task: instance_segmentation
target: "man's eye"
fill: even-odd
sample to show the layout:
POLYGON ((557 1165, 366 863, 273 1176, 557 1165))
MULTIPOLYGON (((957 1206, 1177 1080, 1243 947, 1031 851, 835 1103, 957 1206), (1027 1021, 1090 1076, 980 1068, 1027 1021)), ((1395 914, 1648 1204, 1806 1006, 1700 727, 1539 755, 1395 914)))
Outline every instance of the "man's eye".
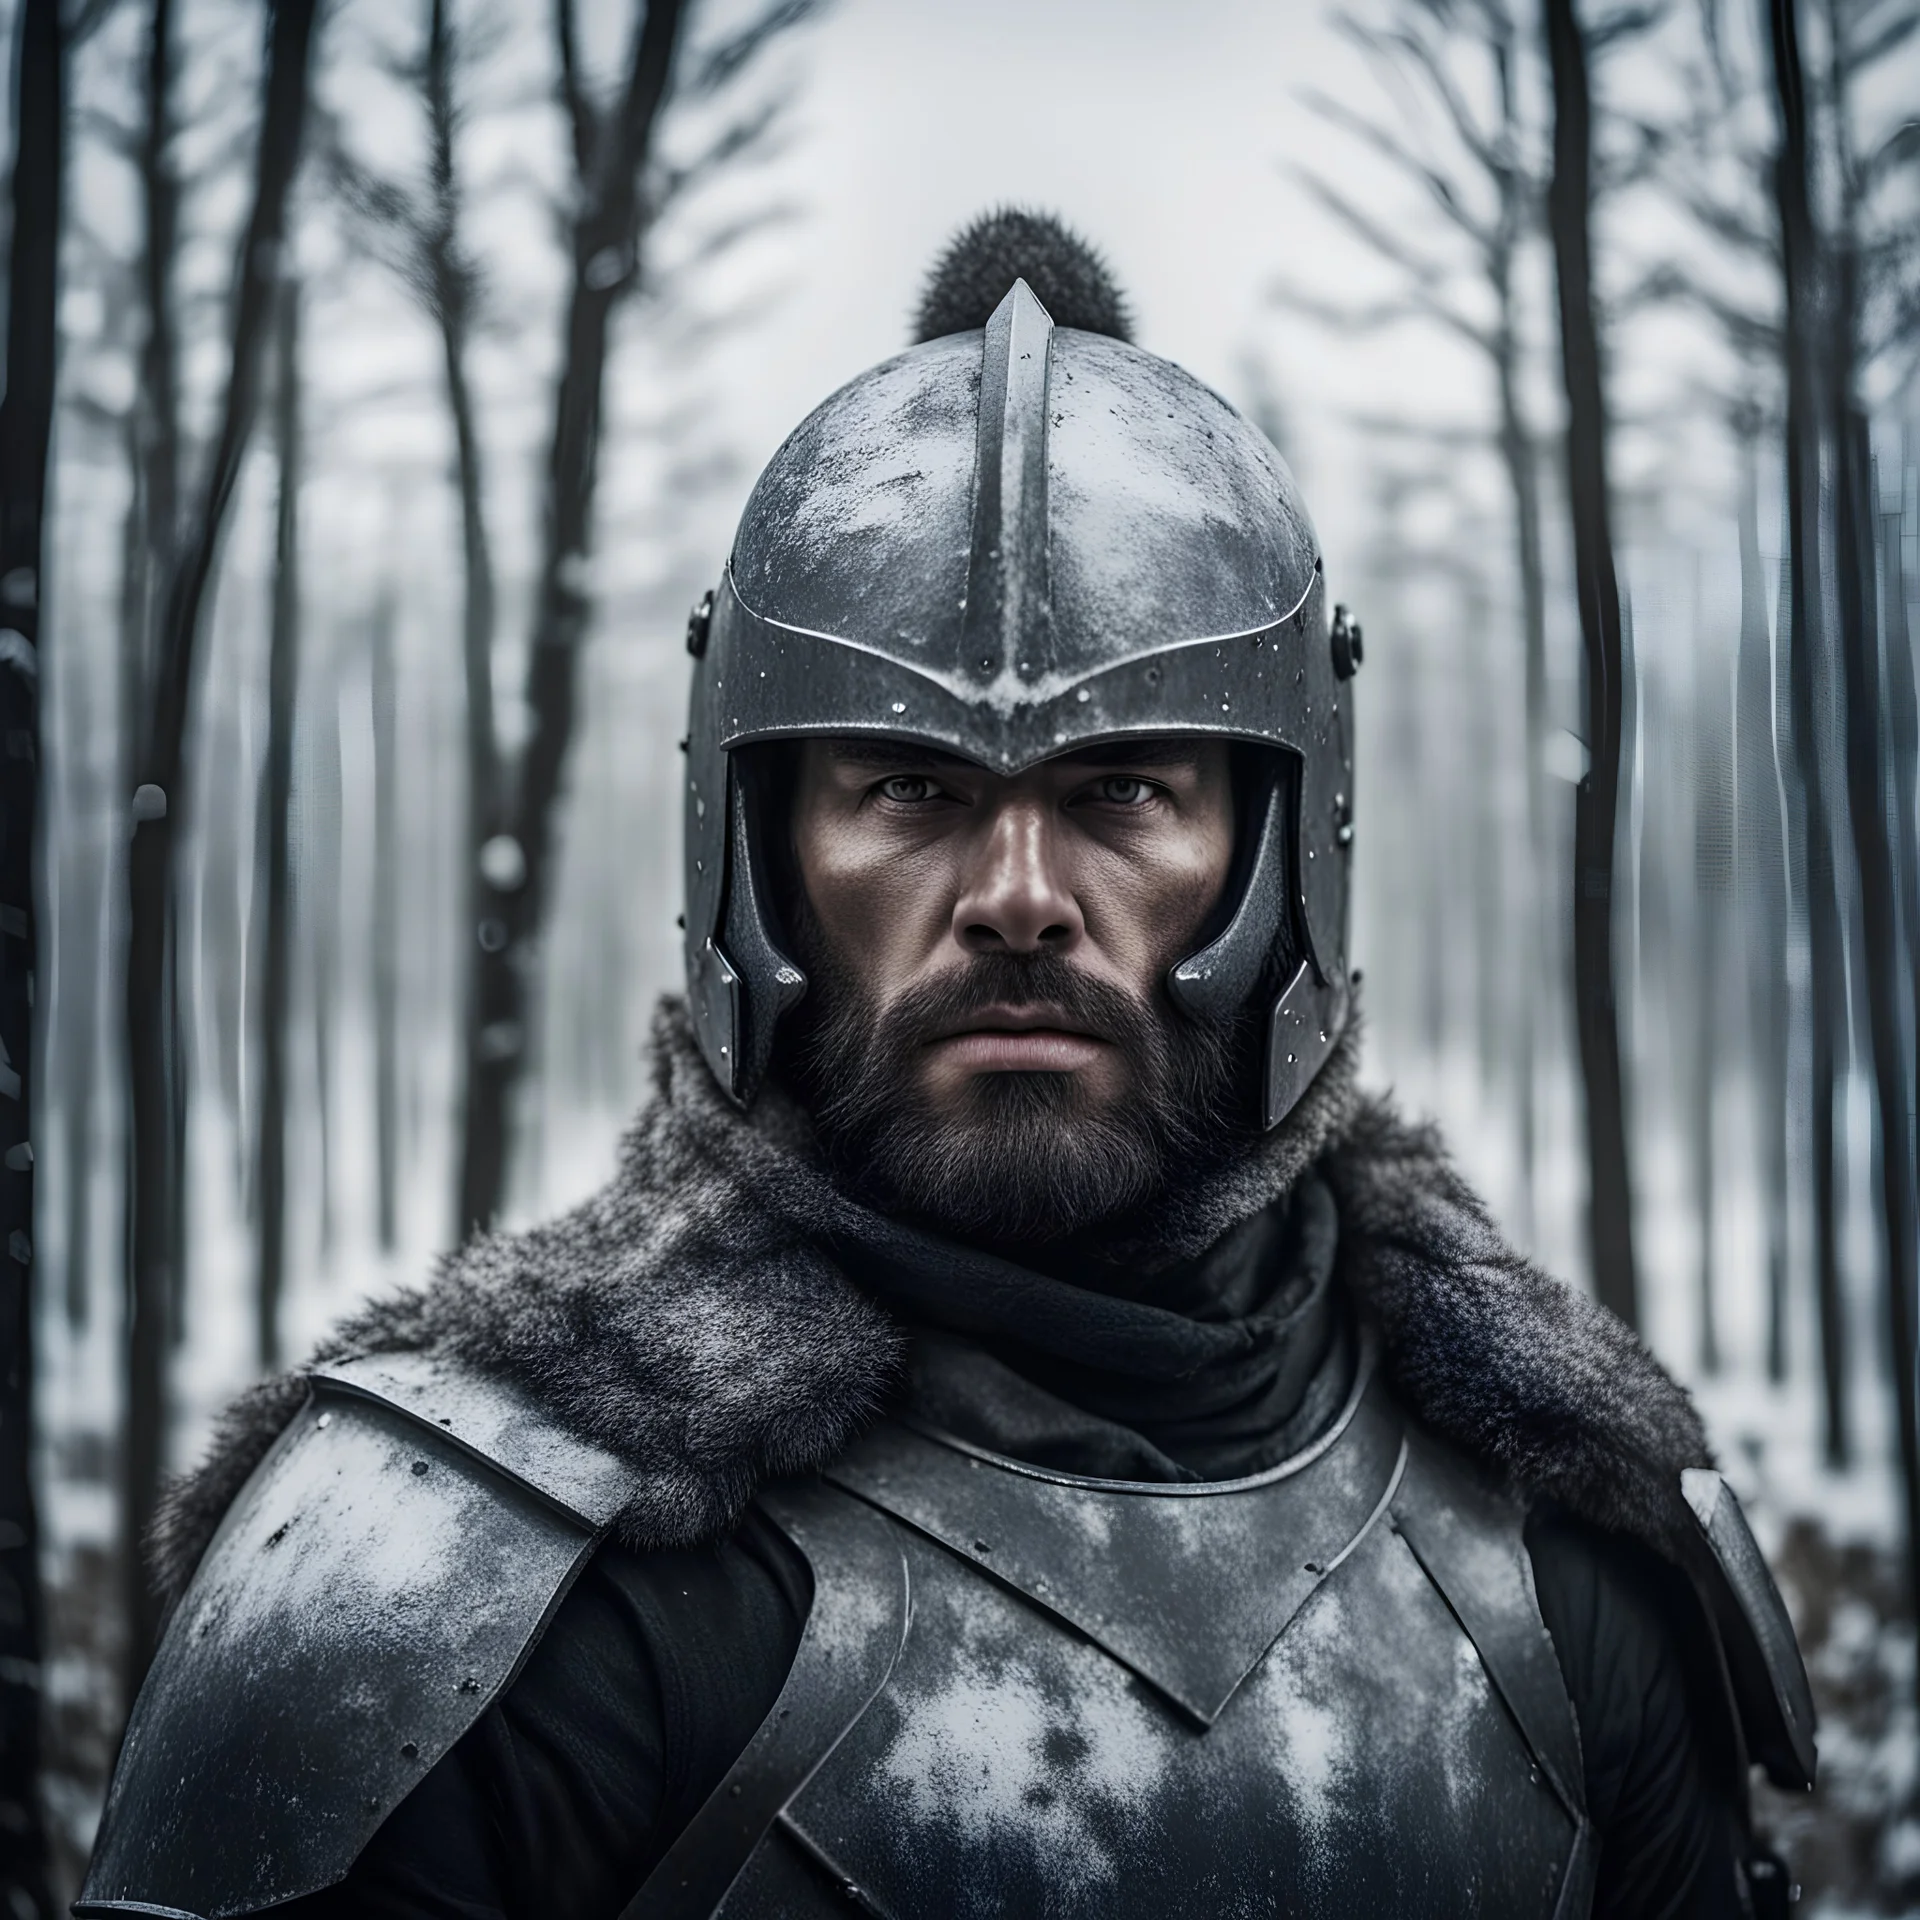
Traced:
POLYGON ((937 791, 935 784, 923 775, 900 775, 890 777, 880 782, 877 790, 885 799, 904 804, 921 802, 933 797, 937 791))
POLYGON ((1136 776, 1108 776, 1098 783, 1097 792, 1100 799, 1108 803, 1125 807, 1139 806, 1152 798, 1156 790, 1153 783, 1136 776))

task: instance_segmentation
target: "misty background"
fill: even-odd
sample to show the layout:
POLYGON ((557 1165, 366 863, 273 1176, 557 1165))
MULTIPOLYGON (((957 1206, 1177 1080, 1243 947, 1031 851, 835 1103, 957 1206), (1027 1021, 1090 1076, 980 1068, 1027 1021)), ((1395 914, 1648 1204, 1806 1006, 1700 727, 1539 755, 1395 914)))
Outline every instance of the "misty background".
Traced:
MULTIPOLYGON (((223 0, 67 0, 66 186, 39 665, 42 834, 32 1298, 43 1629, 41 1782, 58 1899, 72 1897, 150 1626, 126 1546, 162 1475, 195 1461, 223 1404, 373 1291, 420 1278, 474 1217, 531 1222, 593 1190, 647 1087, 647 1023, 678 979, 686 612, 718 576, 751 480, 792 426, 839 384, 900 349, 926 268, 960 224, 1004 202, 1058 212, 1104 252, 1133 306, 1139 343, 1205 379, 1268 430, 1304 485, 1336 598, 1363 624, 1354 862, 1366 1077, 1435 1119, 1511 1236, 1575 1285, 1591 1285, 1589 1107, 1574 1019, 1573 829, 1591 729, 1568 497, 1561 325, 1547 206, 1555 107, 1538 15, 1500 0, 1185 0, 819 0, 563 0, 334 0, 312 20, 280 234, 248 254, 275 139, 293 124, 260 106, 293 9, 223 0), (145 1027, 158 1198, 129 1242, 129 850, 167 843, 145 1027), (179 713, 179 779, 151 778, 183 555, 204 538, 207 571, 179 713), (259 394, 237 438, 232 368, 250 284, 259 394), (233 491, 208 522, 224 445, 233 491)), ((1912 1175, 1920 923, 1914 686, 1920 619, 1920 0, 1801 0, 1817 329, 1804 370, 1830 431, 1793 430, 1777 64, 1766 0, 1583 4, 1594 109, 1592 236, 1624 663, 1611 919, 1639 1328, 1699 1399, 1800 1626, 1824 1719, 1817 1802, 1764 1801, 1818 1915, 1920 1912, 1920 1731, 1900 1393, 1912 1394, 1912 1175), (1818 553, 1797 579, 1790 475, 1797 457, 1818 553), (1857 851, 1876 795, 1884 867, 1857 851)))

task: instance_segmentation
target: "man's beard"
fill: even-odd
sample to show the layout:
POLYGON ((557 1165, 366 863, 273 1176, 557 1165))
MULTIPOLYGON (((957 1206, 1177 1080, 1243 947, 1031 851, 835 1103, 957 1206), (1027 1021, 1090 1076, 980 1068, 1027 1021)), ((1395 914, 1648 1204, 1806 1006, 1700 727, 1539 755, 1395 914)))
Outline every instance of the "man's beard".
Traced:
POLYGON ((1127 1219, 1175 1184, 1211 1169, 1245 1144, 1237 1096, 1237 1022, 1198 1023, 1087 975, 1059 954, 976 954, 965 968, 912 989, 883 1012, 811 927, 800 943, 811 984, 784 1067, 807 1106, 837 1182, 846 1191, 883 1211, 918 1218, 955 1236, 998 1245, 1054 1244, 1127 1219), (1100 1099, 1072 1072, 982 1072, 970 1076, 948 1106, 937 1105, 922 1083, 928 1045, 983 1009, 1036 1006, 1114 1045, 1128 1065, 1127 1083, 1118 1095, 1100 1099))

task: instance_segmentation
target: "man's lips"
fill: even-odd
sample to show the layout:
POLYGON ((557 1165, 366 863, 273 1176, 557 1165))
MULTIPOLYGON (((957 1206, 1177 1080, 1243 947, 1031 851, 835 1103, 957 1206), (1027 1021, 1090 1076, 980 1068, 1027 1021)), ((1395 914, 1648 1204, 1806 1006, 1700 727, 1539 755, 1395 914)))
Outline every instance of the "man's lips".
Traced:
POLYGON ((965 1025, 936 1038, 930 1045, 943 1063, 966 1072, 1070 1072, 1095 1064, 1111 1044, 1069 1023, 1059 1011, 1041 1008, 985 1009, 968 1016, 965 1025))

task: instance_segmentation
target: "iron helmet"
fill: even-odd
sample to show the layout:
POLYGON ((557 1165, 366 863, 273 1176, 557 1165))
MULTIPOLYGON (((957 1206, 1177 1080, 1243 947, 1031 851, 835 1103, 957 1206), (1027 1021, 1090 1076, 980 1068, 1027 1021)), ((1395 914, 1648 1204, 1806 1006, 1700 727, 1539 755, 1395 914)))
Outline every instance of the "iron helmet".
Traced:
POLYGON ((1209 734, 1263 749, 1242 792, 1238 850, 1222 925, 1167 977, 1174 1004, 1196 1018, 1255 1011, 1260 1119, 1277 1125, 1319 1070, 1345 1027, 1353 720, 1349 687, 1360 640, 1340 609, 1330 626, 1318 542, 1291 474, 1266 436, 1204 384, 1125 339, 1124 308, 1095 257, 1052 222, 1017 214, 984 221, 950 250, 922 307, 922 343, 850 381, 795 429, 752 489, 724 575, 689 623, 693 678, 685 792, 685 966, 694 1031, 719 1084, 744 1107, 766 1074, 780 1020, 806 993, 806 977, 784 949, 770 882, 766 785, 747 747, 810 735, 877 736, 928 745, 1006 774, 1095 742, 1157 733, 1209 734), (1041 283, 1064 314, 1102 327, 1057 324, 1029 281, 1041 283))

